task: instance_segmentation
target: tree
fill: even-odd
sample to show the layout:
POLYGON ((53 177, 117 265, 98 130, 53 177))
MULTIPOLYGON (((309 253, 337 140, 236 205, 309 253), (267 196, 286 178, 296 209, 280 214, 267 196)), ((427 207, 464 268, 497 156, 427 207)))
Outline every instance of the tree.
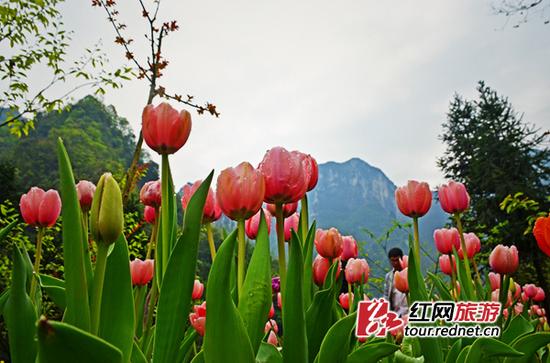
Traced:
POLYGON ((523 115, 516 112, 507 98, 499 95, 482 81, 477 86, 478 100, 466 100, 458 95, 454 95, 440 139, 446 144, 446 153, 436 161, 446 177, 465 183, 471 196, 471 211, 466 222, 466 228, 484 237, 484 250, 486 254, 496 243, 513 244, 518 246, 522 262, 519 273, 519 279, 525 281, 535 278, 537 283, 548 290, 549 285, 544 273, 548 267, 548 259, 541 258, 533 236, 525 233, 531 210, 523 208, 518 208, 508 215, 509 211, 500 204, 511 195, 521 192, 523 196, 537 203, 541 210, 548 210, 550 206, 548 199, 550 182, 550 150, 548 146, 549 131, 543 132, 523 122, 523 115))
POLYGON ((498 14, 503 15, 510 19, 513 19, 514 23, 513 27, 516 28, 525 23, 535 14, 539 15, 545 25, 550 24, 549 11, 550 5, 550 1, 546 0, 500 0, 498 3, 493 5, 494 11, 498 14))

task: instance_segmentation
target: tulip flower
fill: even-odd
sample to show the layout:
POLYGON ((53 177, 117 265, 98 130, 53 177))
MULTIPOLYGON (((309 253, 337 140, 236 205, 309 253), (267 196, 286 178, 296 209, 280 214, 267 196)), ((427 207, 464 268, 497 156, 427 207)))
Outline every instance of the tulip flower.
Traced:
POLYGON ((525 292, 522 292, 521 295, 521 300, 524 304, 525 303, 529 301, 529 299, 526 295, 525 292))
POLYGON ((274 346, 278 346, 278 341, 276 333, 274 331, 270 331, 267 341, 267 343, 268 343, 274 346))
POLYGON ((452 257, 452 269, 451 266, 451 260, 448 255, 441 255, 439 258, 439 264, 441 271, 447 275, 451 276, 454 273, 452 272, 456 273, 456 261, 453 255, 451 255, 452 257))
POLYGON ((353 236, 344 236, 342 237, 343 245, 343 251, 341 255, 341 259, 344 261, 350 260, 348 259, 352 258, 357 258, 358 252, 358 248, 357 243, 353 236))
POLYGON ((317 229, 314 242, 317 252, 322 256, 329 259, 338 258, 342 254, 343 250, 343 241, 342 237, 336 228, 331 228, 328 230, 317 229))
MULTIPOLYGON (((322 287, 325 281, 328 272, 331 266, 330 261, 322 256, 318 255, 314 260, 312 270, 313 268, 313 278, 316 285, 322 287)), ((336 274, 336 278, 338 278, 340 274, 341 268, 341 261, 337 261, 339 265, 336 274)))
POLYGON ((408 185, 397 188, 395 192, 395 197, 396 203, 401 213, 409 217, 414 218, 422 217, 427 213, 431 206, 432 198, 432 194, 427 183, 411 180, 406 184, 408 185))
MULTIPOLYGON (((491 301, 499 302, 500 289, 495 289, 497 290, 492 291, 491 296, 491 301)), ((507 297, 505 304, 506 307, 508 307, 512 305, 512 294, 509 290, 508 292, 507 297)))
POLYGON ((401 259, 400 257, 400 263, 401 269, 404 269, 408 267, 408 255, 404 255, 401 259))
POLYGON ((307 191, 313 190, 318 181, 318 165, 315 159, 311 155, 303 153, 299 151, 292 151, 291 154, 299 158, 302 162, 307 182, 307 191))
POLYGON ((533 233, 539 247, 546 255, 550 257, 550 216, 545 217, 539 217, 534 224, 533 233))
POLYGON ((278 292, 277 295, 277 305, 279 309, 282 309, 282 296, 280 292, 278 292))
POLYGON ((290 241, 291 237, 291 231, 294 230, 297 234, 298 230, 299 224, 300 219, 297 213, 294 213, 294 214, 290 216, 284 220, 284 237, 286 242, 290 241))
POLYGON ((130 269, 132 281, 133 285, 143 286, 148 284, 152 280, 154 272, 154 260, 150 259, 147 259, 143 261, 138 258, 130 262, 130 269))
POLYGON ((490 271, 488 275, 491 288, 492 292, 493 291, 500 288, 500 282, 501 278, 500 274, 492 272, 491 273, 490 271))
POLYGON ((532 299, 536 296, 538 291, 537 287, 533 284, 526 284, 523 288, 523 290, 527 299, 532 299))
POLYGON ((516 303, 514 307, 514 311, 515 315, 518 315, 522 313, 524 309, 524 305, 521 303, 516 303))
POLYGON ((521 287, 518 283, 513 281, 513 279, 510 279, 510 283, 509 288, 510 292, 513 294, 513 298, 516 299, 516 300, 521 298, 521 287))
POLYGON ((365 283, 368 281, 369 273, 369 265, 365 259, 356 259, 352 258, 348 260, 345 270, 345 275, 347 282, 351 284, 356 283, 365 283))
POLYGON ((274 293, 278 293, 280 290, 280 277, 278 276, 274 276, 276 277, 272 277, 271 284, 272 282, 272 292, 274 293))
POLYGON ((433 236, 437 250, 442 254, 445 255, 452 253, 453 249, 458 250, 460 246, 460 237, 457 229, 453 228, 447 229, 444 228, 440 229, 435 229, 433 236))
POLYGON ((56 222, 61 210, 61 200, 57 191, 52 189, 51 189, 46 192, 42 189, 37 187, 32 187, 27 194, 23 194, 20 199, 20 210, 24 221, 31 226, 38 227, 52 227, 56 222))
POLYGON ((396 271, 394 275, 394 285, 396 289, 403 293, 408 293, 409 291, 408 276, 408 268, 406 268, 400 271, 396 271))
POLYGON ((157 106, 147 105, 144 109, 142 115, 142 130, 143 138, 149 147, 158 153, 162 155, 172 154, 178 151, 187 141, 191 131, 192 122, 190 113, 184 109, 179 112, 167 103, 162 103, 157 106))
POLYGON ((193 312, 189 314, 189 319, 191 324, 200 336, 204 336, 205 332, 206 322, 206 302, 204 302, 200 305, 193 306, 193 312))
POLYGON ((441 206, 444 211, 451 214, 463 212, 468 209, 470 201, 470 197, 463 183, 451 181, 447 184, 441 186, 438 190, 439 201, 441 206))
MULTIPOLYGON (((283 218, 287 218, 294 214, 297 210, 298 206, 298 202, 294 202, 296 203, 289 203, 283 204, 283 218)), ((276 215, 276 205, 274 204, 267 203, 266 206, 267 206, 267 210, 272 216, 276 215)))
POLYGON ((540 287, 537 288, 537 293, 533 298, 534 301, 539 302, 543 302, 545 299, 545 294, 544 290, 540 287))
POLYGON ((84 180, 80 180, 76 185, 77 194, 80 206, 83 212, 87 212, 91 209, 92 202, 96 187, 92 182, 84 180))
POLYGON ((343 309, 348 310, 349 310, 350 306, 350 296, 352 300, 353 298, 353 293, 349 293, 341 293, 339 296, 339 302, 343 309))
POLYGON ((91 210, 91 228, 94 239, 98 244, 103 243, 107 245, 114 243, 122 233, 124 220, 123 215, 122 198, 119 186, 110 173, 104 173, 100 179, 94 197, 91 210))
POLYGON ((204 290, 204 286, 199 280, 195 280, 194 283, 192 294, 192 300, 198 300, 202 298, 204 290))
POLYGON ((161 184, 160 180, 155 180, 157 181, 152 181, 146 182, 143 186, 140 191, 140 199, 143 204, 157 209, 161 206, 161 184))
MULTIPOLYGON (((472 259, 480 250, 481 248, 481 244, 479 238, 474 234, 476 233, 464 233, 463 235, 464 237, 467 253, 468 258, 472 259)), ((461 260, 462 258, 463 260, 463 252, 461 246, 458 250, 458 254, 461 260)))
POLYGON ((154 224, 156 220, 156 212, 155 208, 149 206, 145 206, 144 211, 144 219, 147 223, 152 224, 154 224))
POLYGON ((539 305, 534 304, 532 305, 531 305, 529 313, 531 314, 529 315, 542 315, 542 311, 539 305))
MULTIPOLYGON (((219 219, 221 216, 222 211, 218 205, 212 188, 209 189, 203 210, 202 224, 211 223, 219 219)), ((183 210, 186 210, 189 202, 191 198, 200 186, 203 180, 198 180, 191 185, 188 184, 183 187, 183 195, 181 201, 183 210)))
MULTIPOLYGON (((255 215, 245 221, 245 232, 249 239, 255 240, 257 237, 260 221, 260 216, 262 209, 260 209, 255 215)), ((269 235, 271 228, 271 214, 265 209, 263 209, 264 214, 268 233, 269 235)))
POLYGON ((269 319, 272 319, 273 318, 275 314, 275 310, 272 302, 270 309, 269 314, 268 318, 269 316, 269 319))
POLYGON ((271 330, 275 332, 276 334, 279 331, 278 326, 275 320, 271 319, 269 319, 266 323, 264 329, 264 334, 269 332, 271 330))
POLYGON ((517 249, 515 246, 507 247, 501 244, 498 244, 491 253, 489 257, 489 263, 493 271, 503 274, 509 274, 514 272, 517 270, 519 263, 519 258, 517 249))

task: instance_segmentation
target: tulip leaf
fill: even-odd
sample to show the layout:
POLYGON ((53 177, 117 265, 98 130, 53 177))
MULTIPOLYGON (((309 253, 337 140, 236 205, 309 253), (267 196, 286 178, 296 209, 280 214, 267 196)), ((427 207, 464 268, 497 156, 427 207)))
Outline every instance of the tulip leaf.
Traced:
POLYGON ((101 314, 99 332, 100 337, 120 349, 123 354, 123 362, 129 362, 132 350, 134 333, 134 304, 131 277, 129 263, 129 256, 127 242, 123 234, 115 241, 114 248, 107 260, 103 289, 101 308, 101 314))
POLYGON ((453 247, 453 254, 456 261, 457 267, 457 276, 460 283, 461 291, 461 295, 464 296, 464 300, 471 301, 476 301, 478 300, 474 287, 472 280, 472 276, 467 274, 466 266, 465 265, 466 261, 459 258, 457 251, 453 247))
POLYGON ((94 363, 98 362, 107 363, 122 363, 122 354, 119 349, 107 342, 99 338, 73 326, 65 323, 47 320, 44 318, 39 321, 38 330, 39 363, 94 363))
POLYGON ((4 239, 11 230, 14 227, 20 222, 18 221, 20 220, 16 219, 14 220, 6 226, 1 229, 0 230, 0 242, 4 239))
POLYGON ((355 322, 357 317, 357 313, 353 313, 335 323, 329 330, 323 340, 316 361, 320 363, 345 363, 348 355, 350 343, 350 339, 355 322))
POLYGON ((139 347, 139 346, 136 341, 134 341, 132 346, 131 359, 130 358, 131 363, 148 363, 147 359, 144 354, 139 347))
POLYGON ((66 308, 66 304, 65 283, 63 280, 44 274, 40 274, 40 283, 42 288, 50 298, 56 305, 59 308, 63 310, 66 308))
POLYGON ((434 285, 438 291, 441 299, 439 300, 448 301, 452 301, 453 299, 449 290, 438 276, 428 271, 428 275, 432 281, 434 285))
MULTIPOLYGON (((289 248, 289 259, 287 273, 287 279, 284 291, 282 308, 284 334, 283 362, 308 362, 308 341, 306 333, 306 321, 303 304, 303 264, 302 249, 298 235, 293 230, 289 248)), ((325 319, 329 316, 330 312, 324 317, 325 319)))
POLYGON ((175 362, 183 362, 185 358, 185 357, 189 352, 198 335, 197 331, 192 327, 189 327, 186 336, 181 344, 178 349, 178 354, 176 359, 175 362))
POLYGON ((3 315, 4 313, 4 308, 7 300, 9 296, 9 292, 10 290, 8 286, 0 295, 0 315, 3 315))
POLYGON ((256 237, 256 243, 247 271, 244 283, 242 287, 242 296, 239 297, 238 309, 245 325, 253 348, 254 354, 258 351, 264 332, 265 323, 268 318, 269 312, 272 302, 271 277, 271 260, 269 247, 269 238, 265 216, 261 210, 257 239, 256 237))
POLYGON ((197 353, 197 354, 191 361, 191 363, 204 363, 205 361, 204 352, 202 349, 201 351, 197 353))
MULTIPOLYGON (((347 356, 346 363, 378 362, 382 358, 389 356, 398 350, 399 346, 391 343, 383 342, 378 342, 380 343, 368 344, 362 345, 362 346, 347 356)), ((417 360, 414 360, 410 362, 417 362, 417 360)), ((405 356, 403 353, 403 356, 407 357, 409 356, 405 356)), ((401 362, 407 362, 406 360, 401 362)))
POLYGON ((471 345, 468 345, 464 347, 458 356, 455 363, 464 363, 466 362, 466 358, 471 348, 471 345))
POLYGON ((537 361, 535 357, 537 351, 541 348, 549 344, 550 344, 550 332, 539 332, 521 336, 514 340, 511 345, 515 349, 525 355, 519 358, 515 358, 509 357, 505 359, 504 363, 529 363, 537 361))
POLYGON ((182 235, 178 238, 177 242, 170 256, 160 290, 157 311, 153 361, 157 363, 174 362, 179 346, 184 338, 185 331, 183 328, 187 322, 195 276, 202 216, 206 198, 213 175, 213 170, 195 192, 190 200, 184 216, 184 227, 182 235))
POLYGON ((528 333, 531 333, 534 329, 530 322, 526 319, 520 314, 512 318, 511 322, 501 335, 500 340, 508 344, 512 343, 512 341, 521 336, 528 333))
POLYGON ((465 359, 466 362, 481 362, 485 359, 493 357, 519 357, 524 355, 505 343, 500 341, 493 338, 477 338, 474 342, 470 347, 469 351, 465 359))
POLYGON ((211 268, 208 279, 206 292, 207 314, 205 333, 203 344, 204 356, 204 361, 208 363, 226 362, 230 360, 236 362, 254 362, 254 353, 242 319, 235 305, 231 296, 228 270, 229 272, 235 248, 237 231, 235 229, 221 245, 211 268))
POLYGON ((453 363, 457 360, 460 353, 462 349, 462 339, 457 339, 454 344, 453 344, 446 357, 445 363, 453 363))
POLYGON ((304 263, 304 282, 303 286, 304 296, 304 308, 307 310, 311 304, 313 292, 313 269, 312 271, 313 258, 314 240, 316 228, 316 222, 313 223, 309 230, 303 247, 304 263))
POLYGON ((4 315, 8 332, 9 343, 12 362, 17 363, 34 362, 36 356, 35 327, 37 317, 35 308, 27 292, 27 281, 29 277, 26 270, 24 258, 18 246, 14 242, 13 249, 13 264, 11 286, 4 308, 4 315))
POLYGON ((281 354, 276 347, 271 344, 262 341, 256 357, 256 363, 282 363, 283 361, 281 354))
POLYGON ((67 309, 65 310, 64 321, 86 331, 90 330, 90 314, 88 294, 88 283, 84 266, 84 256, 82 240, 82 236, 81 213, 76 190, 74 178, 70 161, 67 153, 61 139, 58 139, 57 147, 57 151, 59 162, 60 186, 60 191, 62 202, 62 231, 64 262, 64 269, 66 300, 67 309))

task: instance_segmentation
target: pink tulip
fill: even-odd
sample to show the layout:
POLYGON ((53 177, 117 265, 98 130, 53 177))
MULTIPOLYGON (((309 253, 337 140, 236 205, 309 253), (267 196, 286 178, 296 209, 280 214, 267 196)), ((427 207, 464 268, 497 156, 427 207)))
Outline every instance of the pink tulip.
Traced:
POLYGON ((345 270, 345 277, 347 282, 352 284, 355 283, 366 283, 368 280, 370 270, 367 261, 364 259, 356 259, 352 258, 348 260, 345 270))
POLYGON ((206 322, 206 301, 201 304, 202 305, 197 305, 193 306, 194 312, 189 314, 189 319, 192 326, 197 331, 199 335, 204 336, 205 332, 206 322))
POLYGON ((145 206, 144 211, 144 218, 146 222, 150 224, 154 224, 156 220, 156 212, 155 208, 149 206, 145 206))
POLYGON ((270 320, 266 322, 264 329, 264 333, 266 333, 270 331, 271 330, 275 332, 276 334, 279 331, 278 326, 275 320, 271 319, 268 319, 270 320))
MULTIPOLYGON (((298 206, 298 202, 294 202, 296 203, 289 203, 283 204, 283 218, 287 218, 292 215, 297 211, 298 206)), ((266 204, 267 208, 267 209, 272 216, 276 216, 276 205, 274 204, 268 204, 270 203, 266 204)))
POLYGON ((52 227, 56 222, 61 210, 61 198, 56 190, 51 189, 46 192, 42 189, 37 187, 32 187, 27 193, 22 195, 20 199, 20 208, 21 214, 25 222, 31 226, 36 227, 52 227))
POLYGON ((155 208, 159 208, 161 205, 161 183, 159 179, 155 181, 150 181, 145 183, 141 189, 140 194, 140 199, 143 204, 155 208))
MULTIPOLYGON (((464 233, 463 235, 464 237, 467 253, 468 258, 471 259, 480 251, 481 247, 480 239, 474 234, 476 233, 464 233)), ((463 260, 463 252, 461 248, 461 246, 459 246, 458 253, 459 257, 463 260)))
POLYGON ((269 313, 269 319, 272 319, 273 318, 275 314, 275 310, 272 302, 271 307, 269 313))
POLYGON ((525 303, 529 301, 529 299, 526 295, 525 292, 522 292, 521 295, 521 300, 524 304, 525 303))
MULTIPOLYGON (((321 287, 324 283, 329 269, 331 265, 329 260, 319 255, 314 259, 313 266, 313 279, 316 285, 321 287)), ((336 275, 337 279, 340 274, 341 268, 341 263, 342 262, 338 261, 339 265, 336 275)))
POLYGON ((403 293, 408 293, 409 291, 408 276, 408 268, 406 268, 400 271, 396 271, 394 275, 394 285, 396 289, 403 293))
MULTIPOLYGON (((496 302, 499 301, 500 289, 495 289, 491 294, 491 300, 496 302)), ((512 305, 512 293, 509 291, 508 291, 506 304, 506 307, 508 307, 512 305)))
POLYGON ((404 269, 408 267, 408 255, 404 255, 401 259, 400 257, 400 263, 401 269, 404 269))
MULTIPOLYGON (((211 187, 209 189, 203 210, 202 224, 212 223, 217 220, 221 217, 221 210, 216 200, 215 195, 211 187)), ((181 201, 183 210, 186 210, 188 205, 191 198, 200 186, 202 184, 202 180, 198 180, 191 185, 188 184, 183 187, 183 195, 181 201)))
POLYGON ((338 258, 342 254, 343 250, 343 241, 342 237, 336 228, 331 228, 328 230, 317 229, 314 242, 317 252, 322 256, 329 259, 338 258))
POLYGON ((267 343, 268 343, 274 346, 278 346, 278 341, 276 333, 274 331, 270 331, 267 341, 267 343))
POLYGON ((217 182, 217 201, 223 213, 230 218, 234 220, 245 220, 251 217, 258 212, 262 205, 265 191, 265 185, 264 178, 261 172, 257 170, 248 162, 243 162, 234 168, 228 168, 222 171, 218 177, 217 182))
POLYGON ((437 250, 442 254, 446 255, 453 252, 453 247, 458 251, 460 244, 460 236, 458 230, 455 228, 446 229, 445 227, 441 229, 436 229, 433 234, 433 236, 437 250))
POLYGON ((402 214, 412 218, 424 216, 427 213, 431 206, 432 198, 432 194, 427 183, 411 180, 406 184, 408 185, 397 188, 395 192, 395 199, 398 207, 402 214))
POLYGON ((515 315, 518 315, 522 313, 524 309, 524 305, 521 303, 516 303, 514 307, 514 311, 515 315))
POLYGON ((297 233, 299 225, 299 221, 300 219, 298 214, 294 212, 294 214, 290 216, 284 220, 284 238, 286 242, 290 241, 291 237, 291 231, 293 230, 297 233))
POLYGON ((519 258, 517 248, 514 246, 509 247, 499 244, 494 249, 491 253, 489 259, 489 263, 493 271, 504 274, 509 274, 514 272, 517 270, 519 263, 519 258))
POLYGON ((513 285, 510 285, 510 290, 513 294, 513 298, 516 299, 516 300, 521 298, 521 286, 516 282, 514 282, 513 285))
POLYGON ((463 212, 469 207, 470 199, 469 195, 464 185, 464 184, 458 182, 450 181, 447 185, 443 185, 439 188, 438 193, 440 203, 443 210, 448 213, 452 214, 456 213, 463 212))
POLYGON ((201 299, 204 291, 204 286, 199 280, 195 280, 194 283, 192 294, 192 300, 197 300, 201 299))
POLYGON ((87 212, 91 209, 92 202, 96 187, 92 182, 84 180, 80 180, 76 185, 77 194, 79 201, 80 206, 83 212, 87 212))
POLYGON ((265 179, 265 192, 264 201, 267 203, 291 203, 299 201, 306 194, 308 183, 301 158, 297 155, 289 152, 285 149, 281 147, 274 147, 266 153, 262 161, 258 167, 265 179))
POLYGON ((311 155, 302 153, 298 151, 293 151, 292 154, 298 155, 301 159, 304 167, 304 171, 308 182, 307 191, 311 191, 317 185, 318 179, 318 165, 315 159, 311 155))
POLYGON ((545 217, 539 217, 535 222, 533 229, 533 234, 536 240, 539 247, 546 255, 550 257, 550 216, 545 217))
POLYGON ((530 309, 529 313, 531 314, 529 315, 541 315, 542 313, 542 311, 539 305, 533 304, 530 309))
POLYGON ((538 291, 537 287, 533 284, 526 284, 523 288, 523 290, 527 298, 528 299, 532 299, 536 296, 538 291))
POLYGON ((150 259, 147 259, 143 261, 138 258, 130 262, 130 269, 132 281, 132 284, 141 286, 146 285, 152 280, 154 272, 154 260, 150 259))
POLYGON ((143 137, 148 146, 160 154, 172 154, 178 151, 187 141, 191 131, 192 122, 190 113, 185 110, 178 111, 173 108, 167 103, 162 103, 157 106, 147 105, 144 109, 142 115, 142 129, 143 137))
POLYGON ((544 290, 540 287, 537 288, 537 293, 533 298, 534 301, 539 302, 543 302, 545 299, 545 294, 544 290))
POLYGON ((491 273, 490 271, 488 275, 491 288, 492 292, 493 291, 500 288, 500 282, 501 278, 500 274, 492 272, 491 273))
POLYGON ((341 259, 344 261, 350 260, 348 259, 352 258, 357 258, 358 254, 358 248, 357 243, 353 236, 344 236, 342 237, 343 243, 343 251, 341 255, 341 259))
POLYGON ((282 309, 282 296, 280 292, 278 292, 277 295, 277 304, 279 309, 282 309))
MULTIPOLYGON (((262 210, 261 208, 255 215, 245 221, 245 232, 249 239, 255 240, 257 237, 259 228, 260 220, 260 214, 262 210)), ((266 209, 263 209, 264 214, 267 228, 268 235, 270 233, 271 223, 271 215, 266 209)))
POLYGON ((449 255, 441 255, 439 258, 439 265, 442 272, 450 276, 454 270, 455 274, 456 272, 456 261, 453 255, 452 258, 452 269, 451 267, 451 263, 449 257, 449 255))
MULTIPOLYGON (((339 296, 339 302, 343 309, 348 310, 349 310, 349 301, 350 293, 341 293, 339 296)), ((353 293, 351 293, 351 296, 353 300, 353 293)))

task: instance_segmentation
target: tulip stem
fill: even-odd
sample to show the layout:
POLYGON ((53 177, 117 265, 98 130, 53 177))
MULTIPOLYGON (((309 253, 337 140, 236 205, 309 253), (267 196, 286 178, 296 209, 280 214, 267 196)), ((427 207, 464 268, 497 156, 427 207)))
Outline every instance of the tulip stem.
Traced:
MULTIPOLYGON (((457 225, 457 227, 459 234, 461 244, 461 248, 463 252, 463 258, 465 267, 466 277, 466 278, 471 279, 471 271, 465 241, 463 233, 463 227, 461 221, 460 213, 455 213, 454 215, 457 225)), ((476 293, 477 289, 475 285, 473 286, 474 290, 474 293, 476 293)))
POLYGON ((36 237, 37 241, 35 257, 34 268, 34 275, 31 282, 30 296, 33 302, 37 303, 35 300, 35 294, 37 286, 37 282, 39 277, 39 273, 40 265, 42 250, 42 241, 44 234, 45 230, 43 227, 39 227, 37 231, 37 235, 36 237))
POLYGON ((481 280, 478 269, 477 264, 475 260, 475 256, 473 256, 472 259, 473 268, 474 268, 476 274, 476 278, 479 285, 479 286, 483 286, 481 280))
MULTIPOLYGON (((452 282, 451 289, 452 295, 455 301, 459 300, 458 299, 458 290, 456 284, 456 279, 454 267, 453 263, 453 254, 451 253, 448 254, 449 261, 451 268, 451 284, 452 282)), ((454 251, 454 246, 453 249, 454 251)))
POLYGON ((216 255, 216 249, 214 241, 213 234, 212 230, 211 223, 207 223, 206 226, 207 237, 212 261, 213 263, 216 255))
MULTIPOLYGON (((154 247, 157 241, 159 223, 158 222, 158 218, 155 218, 153 225, 152 231, 148 245, 146 256, 146 259, 150 259, 153 251, 154 251, 154 247)), ((154 213, 157 214, 157 212, 154 213)))
POLYGON ((108 255, 109 245, 99 242, 97 246, 96 264, 94 273, 93 288, 91 311, 91 333, 97 336, 99 329, 100 317, 102 298, 103 287, 107 260, 108 255))
POLYGON ((304 194, 304 196, 301 200, 301 205, 300 218, 302 234, 302 243, 305 244, 308 233, 309 218, 308 211, 308 205, 307 194, 304 194))
POLYGON ((169 198, 172 197, 168 195, 169 183, 169 162, 167 153, 162 155, 161 198, 161 221, 162 239, 160 242, 162 245, 161 250, 162 258, 160 267, 161 276, 163 276, 167 266, 170 253, 170 247, 169 243, 170 233, 170 221, 169 198))
POLYGON ((277 234, 278 248, 279 268, 279 272, 281 284, 280 285, 281 296, 284 297, 284 290, 286 286, 286 266, 285 249, 284 226, 283 207, 282 203, 276 203, 276 220, 277 234))
POLYGON ((348 315, 352 314, 354 310, 353 300, 352 285, 352 284, 348 282, 348 294, 349 306, 348 315))
POLYGON ((243 218, 238 221, 238 253, 237 286, 238 296, 240 300, 242 292, 242 286, 244 282, 245 272, 245 254, 246 250, 245 237, 245 222, 243 218))
POLYGON ((419 230, 418 217, 413 217, 414 242, 414 246, 413 251, 415 259, 416 264, 418 269, 421 270, 421 262, 420 251, 419 234, 419 230))
POLYGON ((154 310, 156 303, 158 292, 156 277, 156 273, 153 277, 153 281, 149 295, 149 300, 146 299, 147 307, 146 314, 147 312, 147 319, 145 321, 145 325, 142 339, 141 344, 142 351, 148 356, 147 349, 149 345, 152 325, 153 321, 154 310))

